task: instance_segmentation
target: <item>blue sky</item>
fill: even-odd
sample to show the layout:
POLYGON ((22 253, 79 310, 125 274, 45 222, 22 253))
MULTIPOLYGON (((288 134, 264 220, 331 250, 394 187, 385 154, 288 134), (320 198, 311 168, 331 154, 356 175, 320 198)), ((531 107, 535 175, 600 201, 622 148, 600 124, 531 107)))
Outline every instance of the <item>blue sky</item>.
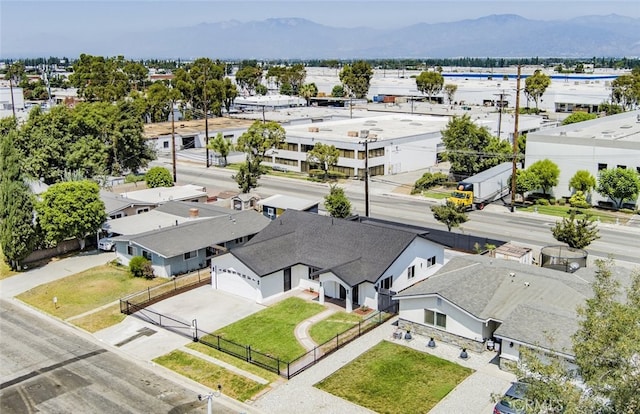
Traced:
POLYGON ((90 33, 118 30, 133 31, 159 27, 188 26, 205 22, 262 20, 271 17, 300 17, 331 26, 352 27, 364 26, 386 28, 398 27, 420 22, 432 23, 471 19, 492 14, 518 14, 527 18, 542 20, 564 19, 584 15, 604 15, 613 13, 633 17, 640 17, 640 8, 638 0, 608 1, 584 0, 580 1, 544 0, 460 1, 456 0, 442 1, 423 0, 419 1, 360 0, 356 1, 324 0, 273 1, 269 0, 247 1, 186 1, 164 0, 129 1, 114 0, 110 1, 85 0, 81 1, 14 1, 0 0, 0 22, 2 38, 11 38, 22 31, 35 33, 84 31, 90 33))

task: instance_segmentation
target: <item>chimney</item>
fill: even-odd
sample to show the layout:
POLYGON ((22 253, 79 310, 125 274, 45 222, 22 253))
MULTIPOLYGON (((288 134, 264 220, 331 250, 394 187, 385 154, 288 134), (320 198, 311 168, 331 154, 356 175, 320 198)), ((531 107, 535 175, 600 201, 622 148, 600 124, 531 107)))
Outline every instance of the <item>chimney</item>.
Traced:
POLYGON ((199 215, 199 209, 197 208, 190 208, 189 211, 189 217, 190 219, 197 218, 199 215))

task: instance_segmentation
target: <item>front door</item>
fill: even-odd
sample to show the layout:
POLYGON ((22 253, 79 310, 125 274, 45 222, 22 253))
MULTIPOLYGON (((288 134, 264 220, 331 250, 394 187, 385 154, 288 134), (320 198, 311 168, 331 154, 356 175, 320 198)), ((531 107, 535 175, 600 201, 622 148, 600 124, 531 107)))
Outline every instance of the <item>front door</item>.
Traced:
POLYGON ((291 268, 288 268, 284 269, 284 290, 285 292, 291 290, 291 268))
POLYGON ((358 286, 354 286, 352 289, 352 304, 354 305, 359 304, 359 291, 358 286))
POLYGON ((339 299, 344 300, 346 300, 346 290, 343 285, 339 285, 339 299))

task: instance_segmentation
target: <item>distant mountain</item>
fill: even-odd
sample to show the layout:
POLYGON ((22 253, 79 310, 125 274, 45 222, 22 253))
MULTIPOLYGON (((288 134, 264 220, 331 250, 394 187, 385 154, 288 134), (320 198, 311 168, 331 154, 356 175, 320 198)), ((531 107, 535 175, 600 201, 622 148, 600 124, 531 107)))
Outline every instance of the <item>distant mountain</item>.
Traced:
POLYGON ((598 16, 587 16, 565 20, 544 21, 527 19, 517 15, 504 14, 446 23, 430 24, 422 23, 398 29, 380 29, 368 27, 348 28, 330 27, 299 18, 277 18, 243 23, 236 21, 205 23, 189 27, 160 29, 149 32, 108 34, 94 40, 81 36, 73 38, 63 38, 54 34, 42 34, 30 39, 26 36, 14 44, 5 46, 2 56, 27 57, 24 53, 28 50, 28 56, 77 56, 81 53, 100 55, 123 55, 129 58, 190 58, 204 56, 222 59, 331 59, 477 57, 640 57, 640 19, 616 15, 598 16))

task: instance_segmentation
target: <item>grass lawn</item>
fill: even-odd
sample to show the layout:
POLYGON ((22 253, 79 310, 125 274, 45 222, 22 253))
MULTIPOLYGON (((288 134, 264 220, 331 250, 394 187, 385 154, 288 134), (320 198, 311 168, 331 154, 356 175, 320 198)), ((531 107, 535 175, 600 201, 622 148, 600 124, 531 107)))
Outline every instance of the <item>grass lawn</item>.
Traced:
POLYGON ((285 361, 289 361, 303 354, 305 350, 296 339, 294 333, 295 326, 300 322, 324 310, 324 306, 294 297, 283 300, 272 306, 238 321, 213 333, 236 343, 250 346, 258 351, 285 361))
POLYGON ((208 362, 194 356, 181 351, 173 351, 170 353, 154 359, 154 362, 166 367, 207 387, 216 390, 219 383, 222 387, 222 393, 237 400, 244 402, 252 397, 266 387, 243 376, 236 374, 217 365, 208 362))
POLYGON ((311 337, 317 344, 321 344, 335 337, 339 333, 343 332, 352 327, 358 324, 358 323, 362 318, 359 316, 352 313, 338 312, 331 315, 327 318, 311 326, 309 333, 311 337))
POLYGON ((454 363, 393 343, 383 341, 329 377, 314 385, 318 388, 359 405, 380 413, 396 413, 400 414, 425 413, 431 409, 473 371, 454 363))
POLYGON ((89 332, 93 333, 119 323, 125 319, 126 315, 121 313, 119 304, 115 304, 102 310, 91 313, 80 318, 74 319, 69 322, 89 332))
POLYGON ((72 316, 78 315, 117 300, 126 295, 163 283, 167 279, 157 278, 150 280, 130 276, 127 267, 105 264, 37 287, 21 294, 17 298, 35 307, 62 319, 66 319, 72 316), (57 308, 53 302, 53 297, 57 297, 57 308))
MULTIPOLYGON (((620 224, 625 224, 632 216, 632 214, 619 213, 592 208, 590 209, 581 209, 579 212, 590 214, 594 219, 600 218, 601 223, 616 223, 616 219, 619 219, 620 224)), ((549 215, 559 217, 568 217, 568 212, 572 207, 565 205, 566 206, 552 205, 547 206, 541 205, 532 205, 525 207, 517 207, 517 211, 529 212, 533 212, 537 211, 540 214, 549 215)), ((577 214, 576 217, 581 218, 583 214, 577 214)))
POLYGON ((426 190, 421 194, 425 197, 436 199, 444 199, 450 196, 451 196, 451 190, 441 191, 430 190, 426 190))
POLYGON ((243 370, 258 376, 270 382, 273 382, 279 379, 279 375, 271 371, 266 370, 256 365, 250 363, 238 358, 205 345, 198 342, 194 343, 192 341, 187 347, 221 361, 225 362, 243 370))
POLYGON ((4 260, 4 256, 3 256, 1 248, 0 249, 0 280, 7 278, 16 274, 18 273, 13 271, 12 271, 10 267, 4 260))

